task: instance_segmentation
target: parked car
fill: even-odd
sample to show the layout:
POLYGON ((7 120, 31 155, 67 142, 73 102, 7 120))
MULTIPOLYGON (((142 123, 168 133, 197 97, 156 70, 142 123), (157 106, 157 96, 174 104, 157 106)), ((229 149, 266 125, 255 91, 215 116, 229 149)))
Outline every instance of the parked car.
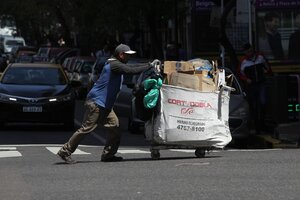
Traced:
POLYGON ((7 54, 9 54, 11 53, 13 48, 16 47, 20 46, 24 46, 26 45, 25 42, 24 38, 20 37, 8 36, 0 36, 0 47, 1 51, 7 54))
POLYGON ((0 52, 0 72, 3 72, 7 66, 8 60, 9 59, 7 55, 5 54, 1 54, 0 52))
POLYGON ((241 84, 237 78, 229 68, 225 68, 226 76, 232 75, 233 79, 231 87, 233 87, 235 90, 231 92, 229 106, 229 125, 231 133, 232 136, 235 141, 239 140, 243 140, 248 138, 250 134, 250 114, 249 105, 246 99, 246 95, 241 84))
POLYGON ((34 62, 49 62, 59 54, 62 52, 68 51, 71 48, 59 47, 40 47, 36 55, 34 55, 34 62))
POLYGON ((60 65, 45 63, 13 63, 8 65, 8 66, 0 78, 0 120, 1 126, 10 123, 53 123, 62 125, 67 129, 73 129, 74 125, 74 120, 75 98, 74 87, 77 87, 81 84, 77 82, 70 82, 60 65))
MULTIPOLYGON (((249 126, 249 107, 248 103, 245 98, 245 94, 241 85, 239 81, 235 76, 229 68, 225 68, 226 76, 231 75, 232 77, 232 83, 231 87, 233 87, 236 91, 231 92, 229 105, 229 125, 232 137, 234 141, 242 140, 247 139, 250 133, 249 126)), ((132 82, 131 83, 127 82, 127 86, 123 87, 120 94, 120 98, 117 99, 116 106, 116 110, 121 109, 117 106, 122 105, 122 109, 124 110, 124 105, 129 105, 128 125, 128 130, 133 133, 138 134, 144 134, 144 121, 138 118, 135 107, 135 98, 132 94, 132 90, 130 89, 137 81, 139 75, 136 75, 131 78, 132 82)))
POLYGON ((67 57, 62 64, 62 66, 68 78, 71 79, 72 75, 72 72, 75 65, 74 64, 77 58, 76 56, 72 57, 67 57))
POLYGON ((37 48, 33 46, 17 46, 12 48, 12 53, 11 51, 12 56, 11 59, 13 59, 9 62, 33 62, 33 57, 37 52, 37 48))
POLYGON ((92 70, 92 68, 96 60, 96 58, 94 57, 77 57, 75 62, 74 64, 74 68, 72 73, 70 79, 73 80, 81 82, 81 86, 77 88, 77 94, 79 98, 84 98, 86 95, 88 91, 89 87, 89 81, 91 76, 92 70))
POLYGON ((63 63, 65 59, 69 57, 73 57, 73 56, 75 57, 80 55, 80 49, 76 48, 67 48, 64 50, 59 52, 58 54, 54 55, 54 56, 51 60, 52 63, 61 64, 63 63))
POLYGON ((34 56, 36 52, 30 51, 19 51, 19 52, 14 61, 15 62, 24 63, 28 63, 33 62, 33 56, 34 56))

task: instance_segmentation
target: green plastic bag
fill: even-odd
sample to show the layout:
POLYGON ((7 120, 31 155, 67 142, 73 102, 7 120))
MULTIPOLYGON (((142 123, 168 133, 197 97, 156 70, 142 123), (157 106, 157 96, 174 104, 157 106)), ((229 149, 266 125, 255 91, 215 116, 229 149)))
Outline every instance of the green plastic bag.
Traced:
POLYGON ((158 80, 154 79, 148 79, 144 81, 144 89, 147 90, 151 89, 144 97, 143 102, 145 107, 149 109, 154 108, 157 104, 158 99, 159 95, 159 89, 161 88, 162 84, 162 80, 159 78, 158 80))

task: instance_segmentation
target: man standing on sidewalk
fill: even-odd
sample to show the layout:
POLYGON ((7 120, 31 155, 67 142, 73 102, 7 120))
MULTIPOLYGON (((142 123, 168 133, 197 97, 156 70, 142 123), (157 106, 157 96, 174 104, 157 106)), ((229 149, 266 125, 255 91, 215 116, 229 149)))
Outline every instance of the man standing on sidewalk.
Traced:
POLYGON ((132 51, 128 45, 121 44, 116 47, 113 57, 109 58, 102 71, 100 76, 88 94, 85 104, 86 109, 81 127, 77 130, 58 152, 58 156, 67 163, 76 163, 71 157, 71 154, 75 151, 82 139, 96 128, 98 124, 106 128, 107 132, 106 143, 101 157, 101 161, 105 162, 120 161, 124 158, 115 156, 120 144, 121 134, 119 131, 119 120, 114 111, 113 112, 113 107, 121 88, 123 79, 123 74, 135 74, 140 73, 152 67, 150 63, 131 66, 127 64, 130 55, 136 52, 132 51))
POLYGON ((250 106, 251 116, 254 121, 255 131, 256 129, 256 134, 260 134, 261 132, 266 130, 265 120, 266 104, 267 103, 266 96, 266 84, 265 86, 266 78, 266 74, 272 75, 272 71, 270 66, 263 54, 254 50, 251 44, 248 43, 243 45, 243 50, 245 54, 241 59, 240 64, 238 69, 239 77, 245 84, 245 89, 247 100, 250 106))

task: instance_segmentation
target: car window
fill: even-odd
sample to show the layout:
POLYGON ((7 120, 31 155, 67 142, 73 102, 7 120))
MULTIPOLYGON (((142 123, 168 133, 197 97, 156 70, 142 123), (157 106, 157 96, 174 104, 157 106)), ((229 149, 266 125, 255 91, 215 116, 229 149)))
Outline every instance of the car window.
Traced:
POLYGON ((39 68, 35 67, 16 67, 12 68, 9 68, 3 76, 2 83, 7 84, 13 84, 34 85, 59 85, 66 84, 66 80, 61 70, 57 68, 47 68, 43 67, 39 68))
POLYGON ((91 73, 92 72, 92 68, 94 64, 94 62, 85 62, 81 68, 81 73, 86 74, 91 73))
POLYGON ((65 70, 69 61, 69 59, 65 59, 63 63, 62 62, 62 66, 65 70))
MULTIPOLYGON (((74 58, 70 64, 69 68, 69 72, 73 72, 75 70, 76 66, 78 63, 78 61, 74 58)), ((80 64, 80 63, 79 62, 79 64, 80 64)))
POLYGON ((48 49, 46 48, 40 48, 38 52, 39 55, 42 56, 47 56, 48 49))
POLYGON ((81 61, 76 61, 74 65, 73 71, 76 72, 78 72, 80 68, 81 64, 81 61))
POLYGON ((22 46, 25 44, 21 41, 13 40, 7 40, 6 43, 6 45, 17 46, 22 46))

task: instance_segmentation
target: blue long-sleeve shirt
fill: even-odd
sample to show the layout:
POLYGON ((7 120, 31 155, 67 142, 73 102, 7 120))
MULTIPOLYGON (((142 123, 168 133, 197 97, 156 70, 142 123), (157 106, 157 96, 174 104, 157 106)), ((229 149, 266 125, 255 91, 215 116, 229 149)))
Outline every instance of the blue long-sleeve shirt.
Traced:
POLYGON ((104 67, 100 76, 88 94, 86 98, 93 101, 99 106, 110 110, 112 109, 120 91, 122 86, 123 78, 123 74, 138 74, 151 67, 149 63, 139 64, 125 64, 113 57, 109 59, 104 67))

